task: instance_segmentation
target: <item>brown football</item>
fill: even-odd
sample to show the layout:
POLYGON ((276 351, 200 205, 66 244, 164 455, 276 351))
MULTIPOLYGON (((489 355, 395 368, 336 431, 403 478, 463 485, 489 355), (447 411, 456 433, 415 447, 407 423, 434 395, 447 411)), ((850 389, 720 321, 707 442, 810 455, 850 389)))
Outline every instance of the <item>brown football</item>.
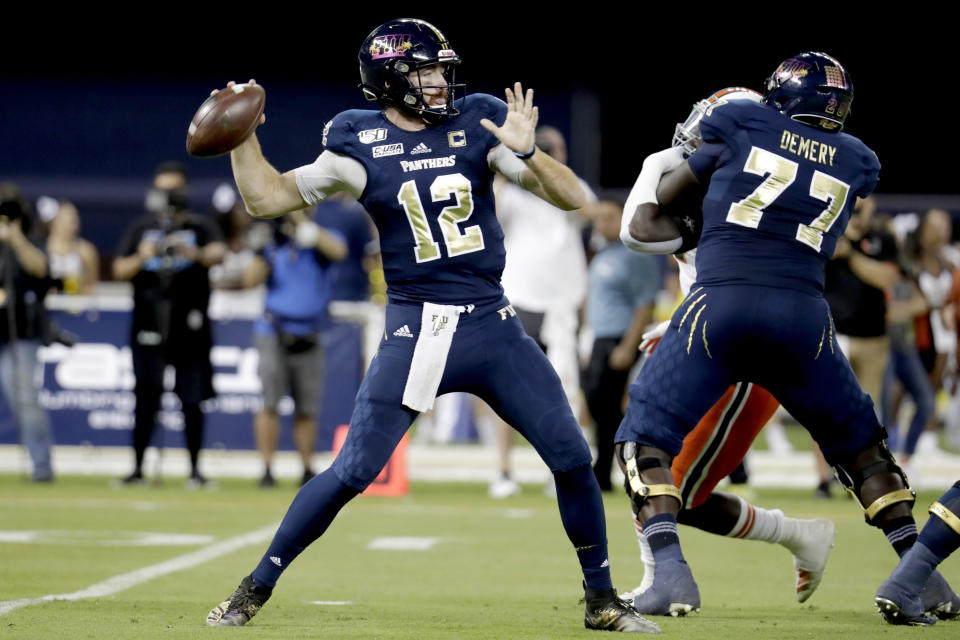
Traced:
POLYGON ((203 102, 195 114, 189 126, 186 141, 186 149, 191 155, 201 157, 211 157, 227 153, 238 146, 249 137, 259 123, 265 104, 265 90, 258 84, 237 84, 223 89, 203 102))

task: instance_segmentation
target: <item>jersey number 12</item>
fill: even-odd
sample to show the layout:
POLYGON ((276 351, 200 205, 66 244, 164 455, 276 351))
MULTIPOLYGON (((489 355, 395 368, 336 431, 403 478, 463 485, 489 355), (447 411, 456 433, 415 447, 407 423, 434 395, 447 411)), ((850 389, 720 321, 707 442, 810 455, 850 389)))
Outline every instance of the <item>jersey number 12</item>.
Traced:
MULTIPOLYGON (((443 208, 438 216, 438 220, 447 252, 448 258, 485 249, 480 225, 474 225, 461 230, 458 225, 471 217, 474 209, 471 182, 460 173, 437 176, 430 186, 430 194, 433 202, 447 201, 453 196, 455 204, 443 208)), ((402 184, 397 197, 399 202, 403 207, 415 239, 414 251, 417 263, 432 261, 441 257, 439 244, 434 239, 415 181, 411 180, 402 184)))

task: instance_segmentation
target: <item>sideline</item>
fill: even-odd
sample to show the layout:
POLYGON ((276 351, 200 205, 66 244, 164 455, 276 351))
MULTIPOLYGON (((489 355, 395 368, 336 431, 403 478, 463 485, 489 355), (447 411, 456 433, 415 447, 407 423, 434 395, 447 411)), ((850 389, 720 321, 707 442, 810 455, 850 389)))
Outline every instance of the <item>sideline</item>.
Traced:
POLYGON ((186 569, 192 568, 247 546, 264 542, 272 538, 279 525, 278 522, 244 534, 218 542, 197 550, 160 563, 115 576, 75 592, 66 594, 51 594, 40 597, 6 601, 0 601, 0 616, 21 608, 47 602, 64 600, 69 601, 112 595, 158 577, 186 569))

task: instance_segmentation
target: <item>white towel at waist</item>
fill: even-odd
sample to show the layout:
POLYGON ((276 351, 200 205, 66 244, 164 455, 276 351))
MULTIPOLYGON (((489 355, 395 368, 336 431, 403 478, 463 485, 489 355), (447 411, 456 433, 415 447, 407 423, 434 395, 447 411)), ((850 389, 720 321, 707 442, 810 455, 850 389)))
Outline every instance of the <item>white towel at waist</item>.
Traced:
POLYGON ((448 355, 461 313, 472 311, 473 306, 440 305, 431 303, 423 303, 421 326, 410 367, 402 401, 403 405, 413 410, 422 412, 432 409, 443 374, 448 355))

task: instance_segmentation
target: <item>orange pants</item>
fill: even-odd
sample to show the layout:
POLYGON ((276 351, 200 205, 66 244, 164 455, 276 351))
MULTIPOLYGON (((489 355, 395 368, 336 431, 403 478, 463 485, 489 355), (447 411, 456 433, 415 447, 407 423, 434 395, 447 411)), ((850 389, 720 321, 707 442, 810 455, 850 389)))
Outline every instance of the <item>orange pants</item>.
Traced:
POLYGON ((727 391, 687 435, 684 440, 682 450, 673 460, 672 471, 675 485, 681 489, 684 508, 693 508, 702 504, 720 481, 734 471, 743 459, 755 438, 780 406, 777 400, 766 390, 751 383, 738 383, 730 387, 727 391))

